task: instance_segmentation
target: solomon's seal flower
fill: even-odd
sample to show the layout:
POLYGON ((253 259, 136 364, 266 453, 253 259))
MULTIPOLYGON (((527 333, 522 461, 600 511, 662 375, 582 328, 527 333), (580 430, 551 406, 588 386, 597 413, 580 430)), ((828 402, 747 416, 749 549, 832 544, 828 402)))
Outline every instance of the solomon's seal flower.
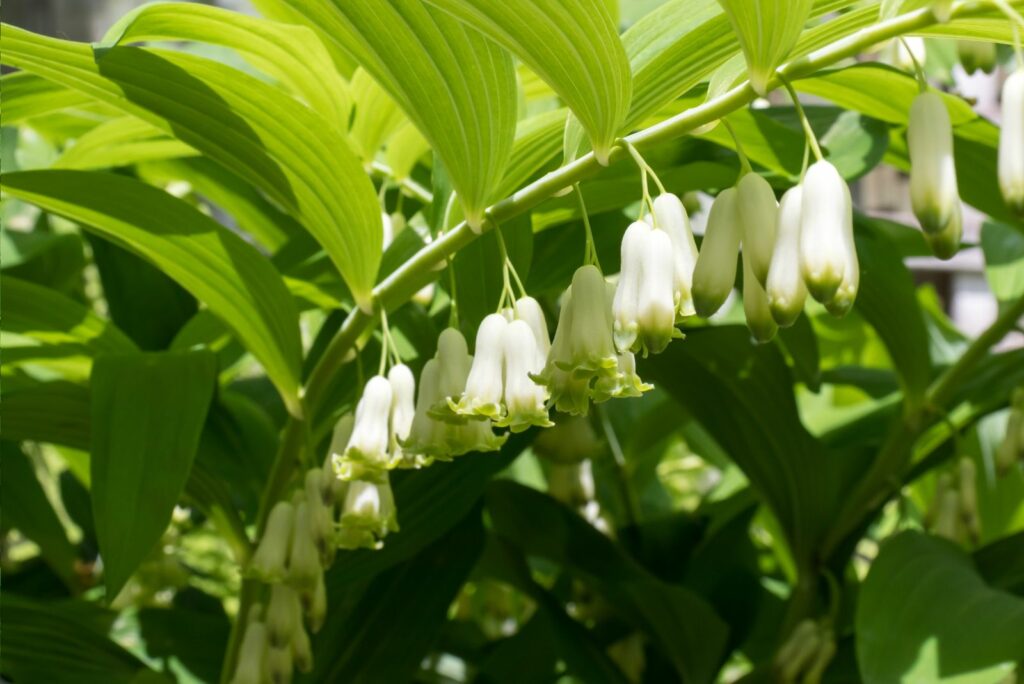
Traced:
POLYGON ((744 175, 736 186, 737 217, 741 227, 741 236, 744 254, 754 275, 762 286, 766 284, 776 239, 778 215, 778 204, 770 184, 758 174, 750 172, 744 175))
POLYGON ((799 248, 802 201, 802 186, 797 185, 784 194, 779 206, 778 235, 768 274, 766 291, 773 318, 782 327, 789 327, 796 321, 803 309, 807 293, 800 270, 799 248))
POLYGON ((287 560, 291 545, 294 512, 291 503, 281 500, 272 508, 258 546, 251 559, 247 569, 249 575, 262 581, 270 583, 280 581, 284 578, 287 560))
POLYGON ((485 317, 478 328, 475 353, 462 397, 458 402, 449 400, 451 409, 459 415, 474 417, 479 416, 499 421, 503 416, 502 400, 503 396, 504 347, 503 342, 508 320, 501 314, 495 313, 485 317))
POLYGON ((521 320, 515 320, 508 324, 503 336, 505 367, 505 376, 504 399, 506 416, 496 423, 499 427, 509 427, 512 432, 520 432, 531 426, 549 427, 554 424, 549 419, 546 403, 549 396, 546 389, 534 381, 530 376, 543 370, 544 360, 539 356, 535 334, 529 324, 521 320))
POLYGON ((802 202, 800 240, 800 258, 804 282, 813 297, 824 304, 832 299, 843 280, 848 260, 845 230, 851 209, 846 200, 848 191, 847 185, 835 167, 827 161, 818 161, 809 168, 805 178, 802 202))
POLYGON ((704 238, 693 276, 693 299, 697 315, 706 318, 715 313, 724 303, 732 290, 736 275, 736 265, 740 241, 740 227, 737 213, 737 192, 735 188, 730 188, 719 193, 711 208, 704 238))
POLYGON ((1024 69, 1019 69, 1008 77, 1004 84, 1002 92, 1002 125, 1000 135, 998 159, 998 174, 1001 191, 1008 206, 1019 215, 1024 215, 1024 69))
POLYGON ((679 318, 695 315, 692 294, 693 273, 698 256, 697 246, 691 228, 689 218, 682 202, 676 194, 664 193, 653 200, 654 223, 662 230, 668 233, 672 243, 673 261, 674 299, 679 318))
POLYGON ((842 280, 831 300, 825 302, 825 306, 832 315, 839 317, 845 316, 853 306, 859 289, 860 277, 860 267, 855 244, 852 211, 852 200, 848 186, 844 185, 844 205, 845 211, 842 238, 843 237, 845 267, 842 280))
POLYGON ((744 271, 743 294, 743 303, 747 326, 758 343, 765 343, 771 340, 777 332, 778 327, 772 316, 767 295, 755 275, 746 250, 743 251, 742 258, 744 271))
POLYGON ((389 482, 385 476, 382 483, 354 480, 349 487, 341 517, 341 530, 339 543, 344 548, 380 548, 382 539, 390 532, 398 532, 398 526, 393 496, 389 482))
MULTIPOLYGON (((343 461, 380 469, 385 468, 389 460, 388 452, 390 447, 390 419, 393 396, 391 385, 385 377, 375 376, 368 381, 356 409, 353 433, 344 453, 343 461)), ((344 479, 352 479, 355 473, 343 470, 338 474, 344 479)))
POLYGON ((911 163, 910 190, 913 210, 925 232, 935 234, 942 232, 961 210, 953 152, 953 131, 946 105, 941 97, 933 92, 923 92, 916 97, 911 108, 907 131, 909 156, 911 163))

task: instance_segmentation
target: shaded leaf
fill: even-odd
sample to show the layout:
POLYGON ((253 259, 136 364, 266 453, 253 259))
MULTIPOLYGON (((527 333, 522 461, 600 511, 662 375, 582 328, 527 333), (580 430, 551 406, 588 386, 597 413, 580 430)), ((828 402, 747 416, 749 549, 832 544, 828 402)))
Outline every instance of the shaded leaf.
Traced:
POLYGON ((100 356, 95 362, 91 382, 91 481, 94 518, 104 566, 108 600, 115 597, 134 570, 163 534, 188 478, 216 381, 215 356, 209 352, 197 352, 100 356))

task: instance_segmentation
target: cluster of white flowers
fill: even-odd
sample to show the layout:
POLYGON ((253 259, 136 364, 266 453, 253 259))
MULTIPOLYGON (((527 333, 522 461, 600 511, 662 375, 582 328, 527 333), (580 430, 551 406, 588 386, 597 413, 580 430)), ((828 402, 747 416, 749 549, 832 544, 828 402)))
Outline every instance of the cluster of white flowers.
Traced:
POLYGON ((1024 217, 1024 68, 1020 68, 1008 77, 1004 84, 1002 92, 1002 117, 998 157, 998 175, 1001 191, 1008 206, 1019 216, 1024 217))

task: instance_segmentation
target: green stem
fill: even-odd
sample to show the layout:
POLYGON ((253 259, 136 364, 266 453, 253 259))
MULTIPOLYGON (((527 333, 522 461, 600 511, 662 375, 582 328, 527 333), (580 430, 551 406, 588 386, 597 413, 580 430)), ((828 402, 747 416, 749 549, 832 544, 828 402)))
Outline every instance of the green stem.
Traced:
POLYGON ((817 161, 822 161, 823 157, 821 149, 817 139, 797 93, 790 80, 780 73, 779 78, 790 96, 805 133, 806 141, 810 147, 817 161))
POLYGON ((928 88, 928 82, 922 66, 913 52, 910 46, 904 38, 900 36, 899 40, 914 66, 916 80, 917 80, 920 92, 926 92, 928 88))
MULTIPOLYGON (((362 334, 374 321, 377 306, 396 309, 431 280, 433 269, 477 238, 477 234, 463 221, 424 247, 375 287, 371 313, 356 307, 352 310, 310 374, 303 395, 306 418, 289 417, 261 503, 257 527, 261 531, 270 508, 285 491, 305 443, 309 427, 306 422, 316 417, 332 381, 362 334)), ((903 34, 920 30, 936 23, 929 8, 924 8, 870 26, 783 66, 769 84, 778 87, 781 75, 791 79, 806 77, 843 59, 849 58, 872 46, 903 34)), ((627 137, 628 142, 637 147, 653 147, 662 142, 674 139, 748 105, 758 96, 747 81, 715 98, 627 137)), ((590 152, 544 176, 490 207, 486 212, 490 225, 498 224, 523 214, 564 189, 596 174, 604 165, 590 152)), ((953 8, 952 17, 961 18, 984 13, 987 9, 979 3, 959 2, 953 8)), ((226 672, 232 672, 239 642, 240 621, 236 620, 224 666, 226 672)), ((239 613, 244 616, 254 598, 243 589, 239 613)), ((425 202, 428 192, 414 190, 404 181, 402 186, 425 202)), ((608 163, 625 153, 621 146, 611 148, 608 163)))
POLYGON ((727 119, 723 118, 721 122, 733 140, 740 162, 741 170, 741 176, 752 172, 753 170, 748 158, 744 151, 740 140, 734 129, 727 119))

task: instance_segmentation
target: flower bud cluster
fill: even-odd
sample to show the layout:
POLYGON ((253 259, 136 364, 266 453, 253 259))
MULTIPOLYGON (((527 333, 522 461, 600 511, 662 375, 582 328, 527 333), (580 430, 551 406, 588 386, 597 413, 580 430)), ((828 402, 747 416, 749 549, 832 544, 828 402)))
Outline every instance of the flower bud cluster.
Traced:
POLYGON ((938 478, 932 504, 925 517, 925 524, 933 533, 960 544, 972 543, 977 544, 981 536, 981 532, 977 498, 977 473, 975 461, 968 457, 962 457, 957 463, 954 471, 940 474, 938 478))
POLYGON ((295 669, 303 673, 312 672, 313 658, 308 629, 317 632, 322 624, 322 615, 326 608, 326 595, 322 594, 319 619, 312 615, 312 606, 308 605, 302 595, 286 584, 275 584, 270 589, 269 602, 265 608, 262 604, 254 604, 249 610, 231 684, 290 684, 295 669))
POLYGON ((712 205, 703 243, 693 276, 693 294, 697 315, 710 317, 726 302, 735 282, 738 256, 741 257, 743 272, 743 304, 747 323, 755 339, 760 342, 771 341, 779 327, 791 326, 802 312, 808 292, 837 316, 845 315, 852 306, 859 288, 860 269, 854 242, 851 198, 848 186, 831 163, 819 160, 809 168, 802 183, 788 190, 778 203, 768 181, 754 173, 746 173, 735 187, 722 191, 712 205))
POLYGON ((828 666, 836 654, 836 647, 834 631, 827 619, 820 622, 805 618, 795 627, 787 640, 778 651, 774 660, 776 679, 780 684, 794 684, 798 682, 805 684, 819 684, 828 666))

